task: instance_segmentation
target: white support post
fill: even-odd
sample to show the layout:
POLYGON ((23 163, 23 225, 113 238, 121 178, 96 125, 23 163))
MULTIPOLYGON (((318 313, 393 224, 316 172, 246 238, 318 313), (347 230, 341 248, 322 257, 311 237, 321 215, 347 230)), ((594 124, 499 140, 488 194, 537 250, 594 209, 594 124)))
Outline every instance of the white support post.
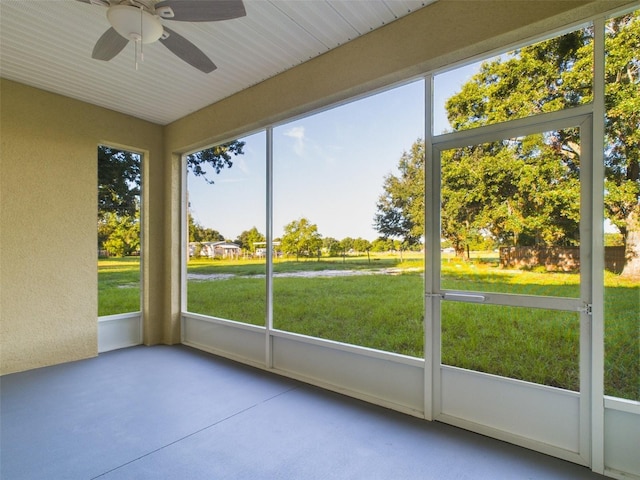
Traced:
POLYGON ((266 243, 266 270, 265 274, 266 286, 265 338, 265 368, 273 368, 272 345, 273 347, 271 332, 273 328, 273 128, 269 126, 266 130, 266 243))
POLYGON ((424 164, 425 186, 425 209, 424 226, 425 250, 424 261, 425 265, 424 286, 424 324, 424 415, 427 420, 433 420, 434 416, 433 408, 434 388, 434 368, 439 365, 439 356, 435 359, 434 338, 438 337, 435 332, 433 319, 434 305, 433 291, 434 285, 434 262, 437 258, 436 251, 439 247, 439 232, 433 218, 439 216, 437 209, 438 203, 434 197, 434 190, 428 186, 435 184, 435 179, 439 179, 439 175, 435 175, 433 157, 432 139, 433 135, 433 103, 434 85, 433 74, 425 76, 425 160, 424 164))
MULTIPOLYGON (((180 310, 181 314, 187 310, 187 266, 189 259, 188 207, 188 190, 186 169, 187 159, 187 155, 181 155, 180 160, 181 165, 179 178, 180 184, 180 224, 180 250, 182 259, 181 263, 180 282, 180 310)), ((181 327, 181 338, 183 336, 181 327)))
POLYGON ((592 195, 592 260, 592 305, 591 328, 591 363, 590 367, 591 381, 591 467, 594 472, 604 474, 605 465, 604 460, 604 230, 604 180, 605 174, 604 163, 605 73, 605 17, 594 19, 594 68, 593 91, 593 127, 592 144, 593 158, 592 195))

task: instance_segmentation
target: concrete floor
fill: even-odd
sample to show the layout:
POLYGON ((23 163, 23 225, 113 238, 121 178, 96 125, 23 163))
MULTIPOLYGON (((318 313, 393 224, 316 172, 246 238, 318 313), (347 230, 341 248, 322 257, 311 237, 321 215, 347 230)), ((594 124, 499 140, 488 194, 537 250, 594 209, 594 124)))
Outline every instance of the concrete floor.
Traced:
POLYGON ((427 422, 219 358, 184 346, 133 347, 103 354, 97 358, 3 376, 0 380, 0 476, 3 480, 34 479, 357 479, 541 479, 604 479, 580 466, 436 422, 427 422))

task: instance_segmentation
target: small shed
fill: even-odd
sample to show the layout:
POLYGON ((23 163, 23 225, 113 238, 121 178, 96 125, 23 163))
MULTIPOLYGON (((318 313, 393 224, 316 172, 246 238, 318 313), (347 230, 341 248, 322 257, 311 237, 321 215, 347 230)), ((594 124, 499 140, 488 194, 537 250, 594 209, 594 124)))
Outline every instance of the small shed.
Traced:
POLYGON ((241 251, 241 247, 235 243, 224 241, 219 241, 215 242, 189 242, 189 257, 198 256, 212 258, 220 258, 225 259, 230 258, 235 259, 239 258, 241 251))

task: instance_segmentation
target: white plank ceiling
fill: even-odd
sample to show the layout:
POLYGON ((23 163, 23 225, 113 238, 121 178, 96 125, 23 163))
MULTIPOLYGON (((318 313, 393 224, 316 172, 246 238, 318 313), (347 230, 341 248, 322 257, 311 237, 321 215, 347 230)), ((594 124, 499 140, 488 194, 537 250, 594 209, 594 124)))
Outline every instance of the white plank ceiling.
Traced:
POLYGON ((203 73, 180 60, 158 42, 144 46, 144 62, 135 70, 135 48, 132 42, 109 63, 91 59, 93 46, 109 25, 106 16, 106 8, 73 0, 0 0, 0 77, 70 97, 164 125, 251 86, 341 45, 427 5, 435 0, 245 0, 246 17, 217 22, 197 23, 162 21, 166 25, 195 44, 214 61, 218 68, 209 74, 203 73))

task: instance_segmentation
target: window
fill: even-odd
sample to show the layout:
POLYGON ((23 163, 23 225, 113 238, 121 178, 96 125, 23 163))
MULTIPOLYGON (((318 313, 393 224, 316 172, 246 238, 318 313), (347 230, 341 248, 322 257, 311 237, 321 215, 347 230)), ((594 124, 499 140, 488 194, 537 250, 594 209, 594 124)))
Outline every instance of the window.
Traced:
POLYGON ((566 128, 442 151, 441 156, 441 285, 445 289, 569 297, 580 297, 580 136, 578 128, 566 128))
MULTIPOLYGON (((382 222, 376 222, 390 177, 399 178, 404 164, 414 162, 413 187, 420 192, 424 182, 424 146, 422 139, 424 128, 424 82, 418 81, 274 128, 274 244, 278 255, 274 260, 273 300, 274 328, 281 330, 418 357, 423 357, 423 222, 421 213, 416 214, 417 225, 409 232, 383 230, 382 222)), ((425 212, 421 192, 414 207, 420 212, 425 212)))
POLYGON ((266 306, 265 288, 265 224, 265 190, 266 186, 265 171, 266 135, 262 132, 204 150, 187 156, 188 208, 187 220, 188 224, 187 308, 189 312, 230 320, 264 326, 266 306))
POLYGON ((592 62, 593 40, 591 28, 583 28, 472 64, 439 74, 434 77, 434 134, 471 129, 480 126, 498 123, 585 104, 592 100, 592 62))
POLYGON ((605 190, 604 194, 605 232, 605 395, 640 401, 640 170, 638 164, 640 156, 640 121, 638 115, 638 105, 640 101, 640 58, 637 46, 640 42, 640 10, 612 19, 606 24, 605 95, 605 190))
POLYGON ((141 156, 136 153, 101 145, 98 149, 98 253, 98 316, 103 316, 140 311, 140 291, 141 219, 140 214, 141 192, 141 156))

